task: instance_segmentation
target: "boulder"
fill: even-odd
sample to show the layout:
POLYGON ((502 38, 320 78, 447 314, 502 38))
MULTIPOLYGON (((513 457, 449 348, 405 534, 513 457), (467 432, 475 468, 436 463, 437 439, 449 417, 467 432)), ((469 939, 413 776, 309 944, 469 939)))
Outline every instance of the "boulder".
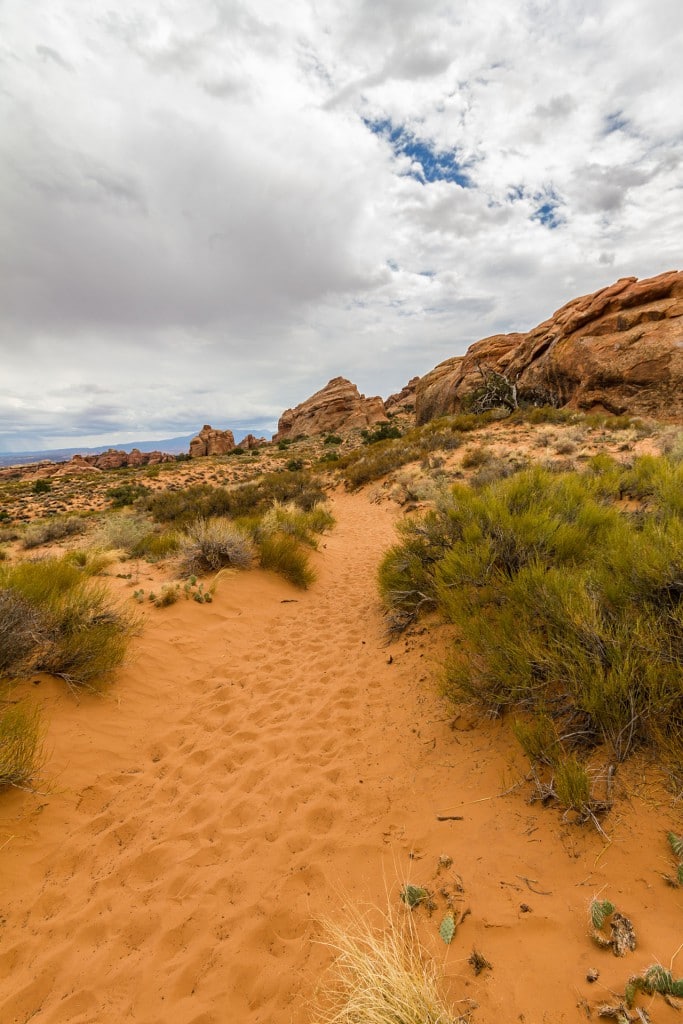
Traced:
POLYGON ((419 381, 416 390, 416 417, 418 424, 462 408, 463 403, 481 384, 485 371, 501 374, 516 387, 519 400, 586 410, 596 410, 645 416, 679 423, 683 417, 683 272, 671 271, 646 280, 628 277, 592 294, 572 300, 537 327, 525 334, 498 335, 478 341, 462 356, 446 360, 419 381))
POLYGON ((209 425, 204 425, 199 434, 190 441, 189 454, 191 458, 213 455, 221 455, 232 451, 235 447, 234 434, 229 430, 221 431, 213 428, 209 425))
POLYGON ((279 419, 278 430, 272 440, 277 441, 303 434, 307 435, 348 430, 355 428, 365 428, 387 419, 386 407, 380 397, 367 398, 358 392, 358 387, 343 377, 335 377, 325 387, 293 409, 286 410, 279 419))

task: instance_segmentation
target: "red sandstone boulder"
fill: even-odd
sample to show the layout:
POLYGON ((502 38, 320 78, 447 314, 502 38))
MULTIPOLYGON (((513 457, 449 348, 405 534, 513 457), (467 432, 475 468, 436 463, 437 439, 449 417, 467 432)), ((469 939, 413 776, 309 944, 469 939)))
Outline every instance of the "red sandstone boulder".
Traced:
POLYGON ((302 434, 306 435, 368 427, 376 423, 386 420, 387 415, 383 400, 379 397, 367 398, 359 393, 357 386, 342 377, 335 377, 325 387, 296 407, 285 411, 278 422, 278 431, 272 440, 277 441, 302 434))
POLYGON ((415 403, 415 392, 420 379, 419 377, 413 377, 402 389, 399 393, 393 394, 386 399, 384 403, 387 414, 409 414, 414 411, 415 403))
POLYGON ((229 430, 222 431, 213 428, 209 425, 204 425, 198 435, 191 440, 189 452, 190 457, 194 458, 211 455, 221 455, 232 451, 235 447, 234 434, 229 430))
POLYGON ((464 400, 481 385, 483 371, 492 370, 516 385, 519 400, 582 409, 641 415, 672 422, 683 422, 683 272, 671 271, 650 279, 625 278, 608 287, 569 302, 546 321, 526 334, 497 335, 472 344, 464 356, 447 360, 420 380, 416 389, 416 417, 418 424, 461 408, 464 400))
POLYGON ((269 443, 267 439, 263 437, 256 437, 252 434, 248 434, 237 444, 237 448, 249 451, 260 447, 265 444, 269 443))

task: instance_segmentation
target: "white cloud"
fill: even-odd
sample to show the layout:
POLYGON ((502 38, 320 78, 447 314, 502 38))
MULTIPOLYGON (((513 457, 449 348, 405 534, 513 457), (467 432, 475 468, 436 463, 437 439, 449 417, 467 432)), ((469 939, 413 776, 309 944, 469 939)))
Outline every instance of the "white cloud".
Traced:
POLYGON ((403 0, 295 0, 284 7, 273 0, 169 0, 141 5, 125 0, 108 12, 77 0, 5 1, 0 10, 0 102, 4 128, 0 144, 0 342, 4 371, 0 404, 0 448, 16 448, 28 439, 186 433, 204 421, 272 423, 283 408, 302 399, 337 372, 352 377, 366 393, 387 393, 489 332, 531 327, 568 299, 630 273, 643 276, 674 267, 680 258, 683 83, 678 72, 682 21, 674 0, 611 0, 465 1, 459 5, 403 0), (451 156, 466 187, 443 178, 451 156), (383 135, 371 131, 371 123, 388 125, 383 135))

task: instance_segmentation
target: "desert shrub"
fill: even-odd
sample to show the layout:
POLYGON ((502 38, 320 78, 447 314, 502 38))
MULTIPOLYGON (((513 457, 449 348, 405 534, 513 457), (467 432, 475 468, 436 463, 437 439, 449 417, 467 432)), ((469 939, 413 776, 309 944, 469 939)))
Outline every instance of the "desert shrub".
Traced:
POLYGON ((374 428, 364 428, 361 432, 361 436, 365 445, 369 445, 378 443, 387 440, 400 438, 402 434, 401 430, 395 425, 388 422, 378 423, 374 428))
POLYGON ((292 472, 296 472, 301 471, 304 467, 304 461, 299 458, 292 458, 286 463, 286 467, 288 471, 292 472))
POLYGON ((32 780, 42 765, 42 744, 43 734, 38 710, 22 703, 0 710, 0 788, 12 786, 25 788, 32 780))
MULTIPOLYGON (((408 620, 424 607, 437 606, 456 627, 462 642, 454 648, 446 673, 446 693, 455 700, 472 699, 497 714, 514 708, 548 717, 569 754, 606 742, 619 760, 641 745, 662 751, 678 771, 683 763, 683 692, 679 684, 683 667, 683 524, 669 466, 650 467, 652 506, 650 515, 630 516, 612 501, 614 467, 611 460, 594 463, 586 473, 551 474, 536 467, 476 491, 458 485, 426 516, 401 526, 402 541, 387 552, 379 571, 379 589, 392 614, 408 620)), ((522 742, 531 749, 553 750, 552 742, 526 733, 522 742)))
POLYGON ((31 491, 35 494, 42 494, 51 492, 52 488, 52 482, 46 478, 40 478, 35 481, 31 491))
POLYGON ((38 631, 42 625, 41 618, 36 608, 20 594, 3 586, 0 590, 0 676, 4 674, 18 674, 29 659, 35 647, 38 631))
POLYGON ((130 550, 131 556, 135 558, 144 558, 151 563, 163 560, 175 554, 179 550, 180 538, 177 532, 172 530, 160 531, 156 530, 146 533, 136 541, 130 550))
POLYGON ((338 445, 342 443, 342 437, 338 435, 334 434, 328 434, 324 439, 324 445, 338 445))
POLYGON ((138 499, 143 497, 149 493, 149 488, 141 484, 133 482, 128 482, 106 490, 105 495, 111 501, 113 508, 120 508, 134 504, 138 499))
POLYGON ((96 534, 95 540, 97 544, 105 548, 121 550, 131 554, 138 543, 149 534, 151 525, 148 519, 139 514, 118 513, 107 515, 96 534))
POLYGON ((136 624, 129 616, 112 607, 106 587, 94 583, 85 572, 66 558, 24 562, 0 568, 0 585, 5 613, 9 617, 23 614, 31 625, 30 647, 24 642, 19 646, 4 648, 2 673, 13 676, 24 671, 42 670, 61 677, 75 685, 97 686, 121 664, 136 624))
POLYGON ((180 587, 176 584, 165 584, 162 588, 160 595, 154 598, 153 602, 156 608, 168 607, 176 603, 180 598, 180 587))
POLYGON ((30 549, 72 536, 80 535, 86 532, 87 526, 83 519, 75 516, 71 517, 55 517, 39 523, 33 523, 27 527, 22 539, 22 546, 26 549, 30 549))
POLYGON ((467 450, 463 456, 462 463, 463 468, 479 468, 489 462, 493 457, 491 450, 481 444, 467 450))
POLYGON ((209 571, 215 571, 225 567, 246 568, 251 564, 254 555, 251 539, 231 521, 223 518, 216 518, 208 520, 199 519, 189 527, 180 539, 181 570, 184 575, 189 576, 209 571))
POLYGON ((400 918, 392 912, 386 913, 382 926, 377 928, 357 912, 352 912, 344 925, 326 924, 327 940, 336 955, 330 978, 321 995, 323 1006, 315 1016, 317 1024, 433 1024, 454 1024, 463 1018, 454 1016, 448 1009, 440 990, 436 968, 420 947, 412 917, 407 913, 400 918))
POLYGON ((320 459, 319 458, 319 463, 323 464, 339 462, 339 455, 336 451, 333 450, 324 452, 320 459))
POLYGON ((278 532, 267 534, 259 539, 258 546, 260 564, 262 568, 274 571, 300 589, 307 589, 315 579, 315 573, 308 563, 307 555, 294 536, 278 532))
POLYGON ((308 511, 301 510, 293 503, 284 504, 279 502, 274 502, 272 506, 261 518, 256 521, 253 533, 257 541, 264 536, 279 532, 293 537, 303 543, 315 548, 317 543, 313 534, 319 534, 330 528, 334 523, 334 518, 328 510, 322 505, 317 505, 308 511))
POLYGON ((76 567, 87 576, 93 576, 101 574, 111 563, 113 559, 111 553, 95 549, 78 549, 65 554, 65 560, 76 567))

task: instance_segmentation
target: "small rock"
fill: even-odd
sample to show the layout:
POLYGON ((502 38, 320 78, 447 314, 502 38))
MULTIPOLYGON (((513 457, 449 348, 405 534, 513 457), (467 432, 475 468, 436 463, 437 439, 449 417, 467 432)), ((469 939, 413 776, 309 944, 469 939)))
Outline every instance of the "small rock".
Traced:
POLYGON ((595 969, 596 968, 591 968, 586 975, 586 979, 590 984, 594 983, 598 980, 599 976, 599 970, 595 969))

